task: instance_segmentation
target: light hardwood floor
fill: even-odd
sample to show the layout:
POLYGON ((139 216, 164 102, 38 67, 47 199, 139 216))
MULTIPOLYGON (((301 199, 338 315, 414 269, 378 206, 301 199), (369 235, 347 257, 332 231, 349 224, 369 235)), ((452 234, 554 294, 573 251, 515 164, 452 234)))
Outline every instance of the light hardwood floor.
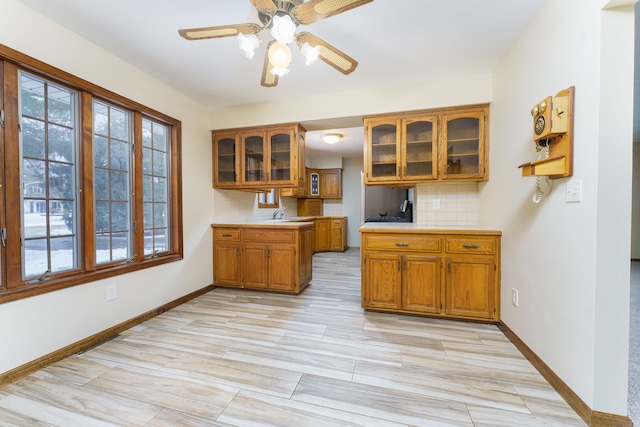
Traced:
POLYGON ((313 283, 299 296, 218 288, 138 326, 89 351, 68 358, 0 390, 0 426, 258 426, 493 426, 585 426, 582 421, 495 326, 488 325, 368 312, 360 307, 359 252, 314 254, 313 283))

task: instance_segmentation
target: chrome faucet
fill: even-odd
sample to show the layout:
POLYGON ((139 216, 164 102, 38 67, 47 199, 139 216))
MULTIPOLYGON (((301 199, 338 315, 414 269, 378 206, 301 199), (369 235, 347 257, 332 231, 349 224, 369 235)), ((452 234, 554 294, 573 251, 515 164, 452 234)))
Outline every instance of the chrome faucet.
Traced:
POLYGON ((272 216, 273 219, 278 219, 276 218, 282 219, 284 217, 284 213, 283 210, 279 209, 275 211, 272 216))

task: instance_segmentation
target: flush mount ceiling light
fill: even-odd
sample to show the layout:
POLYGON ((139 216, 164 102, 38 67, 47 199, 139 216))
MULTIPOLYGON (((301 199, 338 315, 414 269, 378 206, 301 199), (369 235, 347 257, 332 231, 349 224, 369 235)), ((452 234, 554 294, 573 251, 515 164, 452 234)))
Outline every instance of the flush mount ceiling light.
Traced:
POLYGON ((287 46, 295 41, 305 59, 306 65, 310 65, 318 58, 342 73, 346 75, 354 71, 358 64, 357 61, 318 37, 307 32, 296 32, 298 26, 310 24, 318 20, 330 17, 373 1, 368 0, 249 0, 257 10, 262 26, 254 23, 237 24, 179 30, 179 35, 188 40, 196 40, 234 36, 238 36, 240 48, 248 58, 253 58, 256 50, 264 37, 272 36, 275 40, 270 42, 266 52, 261 85, 268 87, 277 86, 278 77, 286 74, 291 60, 291 49, 287 46))
POLYGON ((343 136, 342 134, 336 133, 329 133, 321 135, 321 138, 325 143, 330 144, 336 144, 343 136))

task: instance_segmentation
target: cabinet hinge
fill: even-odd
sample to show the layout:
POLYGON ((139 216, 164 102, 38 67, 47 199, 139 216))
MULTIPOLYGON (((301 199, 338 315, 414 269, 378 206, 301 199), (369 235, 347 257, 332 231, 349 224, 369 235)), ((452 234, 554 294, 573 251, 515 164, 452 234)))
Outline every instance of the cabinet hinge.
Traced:
POLYGON ((136 156, 136 145, 134 142, 132 145, 132 150, 133 156, 136 156))
POLYGON ((2 247, 6 247, 6 228, 1 228, 0 231, 0 240, 2 247))
POLYGON ((0 109, 0 127, 2 127, 4 128, 5 117, 5 113, 3 109, 0 109))
POLYGON ((133 232, 136 233, 137 233, 137 223, 135 220, 133 223, 133 232))

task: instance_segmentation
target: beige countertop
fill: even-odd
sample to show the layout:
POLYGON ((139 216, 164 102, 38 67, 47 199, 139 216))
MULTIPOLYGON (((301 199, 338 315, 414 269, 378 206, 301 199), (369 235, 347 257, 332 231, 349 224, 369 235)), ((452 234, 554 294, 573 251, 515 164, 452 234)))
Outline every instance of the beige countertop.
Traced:
POLYGON ((262 228, 295 229, 303 228, 307 226, 313 226, 313 222, 303 221, 298 221, 286 219, 252 219, 250 220, 232 220, 216 221, 211 224, 211 228, 228 227, 251 228, 259 227, 262 228))
POLYGON ((358 230, 363 233, 387 232, 390 233, 417 233, 440 234, 471 234, 494 235, 502 235, 502 230, 489 229, 478 227, 459 227, 461 228, 446 226, 420 226, 415 223, 399 222, 369 222, 362 225, 358 230))

